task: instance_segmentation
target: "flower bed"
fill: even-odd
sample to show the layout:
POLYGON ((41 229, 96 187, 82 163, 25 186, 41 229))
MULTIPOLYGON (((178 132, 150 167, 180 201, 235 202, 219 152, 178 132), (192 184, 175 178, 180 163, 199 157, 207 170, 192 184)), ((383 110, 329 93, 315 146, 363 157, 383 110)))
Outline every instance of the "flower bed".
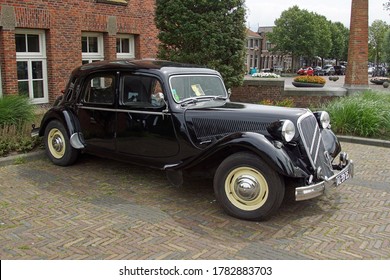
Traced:
POLYGON ((317 76, 299 76, 294 78, 294 82, 305 83, 318 84, 322 84, 323 86, 326 82, 326 80, 324 78, 317 76))
POLYGON ((299 77, 295 77, 292 83, 295 87, 323 87, 326 82, 327 81, 323 78, 318 76, 297 76, 299 77))
POLYGON ((263 78, 280 78, 280 75, 272 73, 260 72, 261 73, 256 73, 252 74, 252 77, 263 78))

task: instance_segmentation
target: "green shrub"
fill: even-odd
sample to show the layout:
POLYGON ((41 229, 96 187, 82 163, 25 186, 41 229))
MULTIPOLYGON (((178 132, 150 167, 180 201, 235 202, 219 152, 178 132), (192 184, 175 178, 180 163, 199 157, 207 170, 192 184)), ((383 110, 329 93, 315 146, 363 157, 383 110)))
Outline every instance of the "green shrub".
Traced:
POLYGON ((267 99, 260 101, 259 104, 264 105, 278 106, 283 107, 294 107, 294 100, 290 98, 286 98, 286 99, 279 100, 275 100, 267 99))
POLYGON ((30 134, 31 132, 31 124, 36 120, 38 121, 42 116, 35 114, 35 107, 31 104, 27 98, 16 95, 7 95, 0 99, 0 156, 5 156, 12 152, 23 153, 32 150, 40 144, 41 140, 38 138, 32 138, 30 134))
POLYGON ((365 137, 390 138, 390 97, 385 94, 368 91, 340 99, 335 100, 327 104, 324 108, 331 115, 332 129, 337 133, 365 137))
POLYGON ((7 95, 0 99, 0 126, 9 125, 22 125, 33 120, 34 116, 34 106, 30 103, 28 98, 17 95, 7 95))

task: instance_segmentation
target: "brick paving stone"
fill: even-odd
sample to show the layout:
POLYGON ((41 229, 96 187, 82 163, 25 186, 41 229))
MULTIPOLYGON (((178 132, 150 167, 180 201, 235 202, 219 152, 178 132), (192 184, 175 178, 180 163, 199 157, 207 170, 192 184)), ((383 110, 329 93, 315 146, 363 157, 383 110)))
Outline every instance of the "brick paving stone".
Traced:
POLYGON ((211 182, 196 180, 186 182, 181 189, 169 185, 163 172, 84 155, 75 165, 65 168, 52 165, 47 159, 38 157, 21 165, 1 165, 0 173, 0 259, 7 259, 237 259, 390 259, 390 149, 343 142, 343 148, 356 163, 355 178, 317 199, 299 202, 284 202, 275 216, 266 222, 252 222, 239 220, 226 215, 215 201, 211 182))

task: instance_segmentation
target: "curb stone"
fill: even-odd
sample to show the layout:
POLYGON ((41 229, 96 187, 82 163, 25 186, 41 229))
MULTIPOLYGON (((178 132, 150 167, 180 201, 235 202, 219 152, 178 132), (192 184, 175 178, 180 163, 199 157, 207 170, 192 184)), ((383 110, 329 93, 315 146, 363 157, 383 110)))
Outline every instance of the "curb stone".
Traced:
POLYGON ((45 157, 45 151, 43 150, 39 150, 37 151, 20 154, 13 155, 2 158, 0 158, 0 167, 1 167, 9 165, 18 164, 18 161, 21 161, 22 163, 26 161, 31 161, 41 159, 45 157))
POLYGON ((390 148, 390 141, 377 139, 373 139, 358 137, 351 136, 337 135, 338 138, 340 142, 345 142, 357 144, 368 145, 372 146, 381 147, 390 148))

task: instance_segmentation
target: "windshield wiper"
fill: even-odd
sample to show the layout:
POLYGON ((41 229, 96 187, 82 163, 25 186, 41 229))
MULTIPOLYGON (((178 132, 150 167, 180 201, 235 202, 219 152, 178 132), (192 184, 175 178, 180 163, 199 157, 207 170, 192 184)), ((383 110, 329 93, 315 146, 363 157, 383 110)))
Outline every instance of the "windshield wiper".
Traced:
POLYGON ((214 100, 227 100, 227 97, 226 96, 218 95, 220 96, 216 96, 215 95, 214 100))
POLYGON ((198 101, 199 100, 195 97, 190 97, 185 99, 181 102, 181 106, 183 107, 186 106, 190 104, 196 104, 198 101))
POLYGON ((225 100, 228 98, 221 95, 219 96, 204 96, 190 97, 185 99, 181 102, 181 106, 183 107, 188 105, 191 104, 195 104, 202 101, 215 100, 225 100))

